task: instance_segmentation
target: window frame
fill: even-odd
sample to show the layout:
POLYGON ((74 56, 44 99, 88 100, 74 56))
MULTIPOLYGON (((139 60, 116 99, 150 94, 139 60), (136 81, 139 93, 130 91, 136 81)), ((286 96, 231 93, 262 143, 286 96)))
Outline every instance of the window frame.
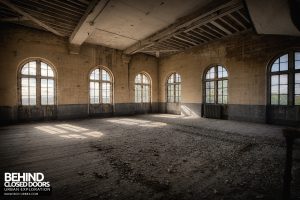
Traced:
MULTIPOLYGON (((213 104, 224 105, 228 105, 229 101, 229 89, 228 91, 229 85, 229 75, 228 68, 221 64, 210 64, 205 70, 203 74, 203 103, 206 104, 213 104), (213 82, 214 84, 214 103, 206 102, 206 95, 207 97, 206 90, 206 83, 209 82, 213 82), (222 95, 222 103, 219 103, 218 84, 219 81, 224 81, 227 80, 227 95, 223 95, 223 92, 222 95), (218 77, 218 68, 219 66, 226 70, 227 74, 227 77, 218 77), (206 78, 207 74, 213 67, 214 69, 214 78, 212 79, 208 79, 206 78), (223 98, 223 96, 227 96, 227 101, 228 102, 224 103, 223 98)), ((224 89, 224 87, 222 87, 222 92, 224 89)))
POLYGON ((167 76, 166 81, 166 102, 169 103, 181 103, 181 98, 182 88, 181 83, 182 85, 182 79, 180 74, 176 72, 173 72, 167 76), (174 93, 172 97, 173 97, 171 102, 170 100, 169 102, 169 86, 173 87, 173 93, 174 93), (174 79, 173 83, 169 83, 169 79, 174 75, 175 76, 174 79), (180 95, 176 96, 176 85, 178 85, 178 94, 180 95), (176 79, 176 75, 178 75, 180 79, 180 82, 177 82, 176 79), (178 102, 177 100, 178 98, 178 102))
POLYGON ((108 67, 99 65, 91 69, 88 75, 88 101, 90 105, 102 105, 100 104, 112 105, 114 101, 114 77, 112 72, 108 67), (90 86, 90 82, 99 83, 99 103, 91 103, 90 86), (110 102, 108 103, 103 103, 102 88, 102 83, 110 83, 110 93, 109 98, 110 96, 110 102), (99 71, 99 80, 94 80, 90 79, 92 73, 98 69, 99 71), (102 80, 102 75, 101 70, 104 70, 110 77, 110 81, 104 80, 102 80))
MULTIPOLYGON (((296 73, 300 73, 300 69, 295 69, 295 53, 298 52, 300 53, 300 49, 289 49, 291 50, 284 51, 279 54, 278 54, 271 59, 268 64, 267 71, 267 105, 274 106, 300 106, 300 105, 295 105, 295 85, 296 85, 295 81, 295 77, 296 73), (284 74, 288 75, 287 82, 288 80, 287 87, 288 85, 287 92, 287 103, 286 105, 280 104, 280 100, 278 98, 278 104, 272 104, 272 85, 271 78, 272 80, 272 75, 279 75, 277 76, 284 75, 284 74), (282 71, 272 72, 272 67, 276 60, 285 55, 287 54, 288 56, 288 70, 284 71, 282 71)), ((280 82, 277 84, 280 85, 280 82)), ((281 93, 277 94, 280 95, 280 94, 281 93)))
MULTIPOLYGON (((18 106, 27 107, 37 107, 52 106, 56 106, 57 104, 57 73, 56 69, 52 63, 42 58, 35 57, 31 57, 24 60, 20 63, 18 68, 17 75, 17 80, 18 106), (36 96, 35 94, 36 100, 36 104, 34 105, 23 105, 22 102, 22 78, 34 78, 36 81, 36 96), (54 82, 54 93, 53 104, 42 104, 42 100, 41 89, 42 89, 41 85, 41 81, 42 79, 53 80, 54 82), (36 74, 34 75, 28 75, 22 74, 22 70, 24 66, 31 62, 36 62, 36 74), (41 71, 41 63, 45 63, 46 65, 50 67, 53 72, 53 77, 47 76, 42 76, 41 71)), ((47 88, 47 95, 48 93, 48 86, 47 88)))
POLYGON ((149 74, 145 72, 141 72, 137 74, 136 75, 134 78, 134 102, 136 103, 151 103, 152 101, 152 80, 149 74), (149 95, 149 101, 145 102, 144 102, 143 93, 144 95, 143 90, 144 86, 149 86, 148 97, 149 95), (136 95, 136 86, 139 85, 141 86, 141 101, 139 102, 135 101, 137 100, 136 97, 137 93, 136 95), (141 75, 141 83, 137 83, 136 80, 136 79, 138 75, 141 75), (144 83, 143 79, 143 75, 148 78, 149 83, 144 83))

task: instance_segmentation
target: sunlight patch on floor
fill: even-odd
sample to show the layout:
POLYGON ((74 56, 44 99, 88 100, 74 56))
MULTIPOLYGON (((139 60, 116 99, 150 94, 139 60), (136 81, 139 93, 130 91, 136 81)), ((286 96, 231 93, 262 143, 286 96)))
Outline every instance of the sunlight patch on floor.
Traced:
POLYGON ((71 139, 86 139, 90 137, 94 138, 98 138, 104 135, 102 132, 97 131, 93 131, 82 127, 69 124, 56 124, 58 125, 48 126, 36 126, 35 128, 43 132, 51 134, 57 134, 59 137, 71 139))

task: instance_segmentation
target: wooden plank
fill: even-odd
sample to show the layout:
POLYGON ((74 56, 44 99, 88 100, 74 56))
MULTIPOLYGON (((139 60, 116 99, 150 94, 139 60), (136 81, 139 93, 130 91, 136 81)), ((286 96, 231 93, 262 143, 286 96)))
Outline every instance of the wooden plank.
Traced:
POLYGON ((191 35, 189 35, 185 33, 180 33, 179 37, 180 35, 180 37, 189 41, 191 41, 195 43, 197 44, 195 45, 197 45, 203 42, 203 41, 199 39, 194 37, 191 35))
POLYGON ((202 38, 207 41, 211 41, 211 38, 210 38, 206 36, 201 33, 198 32, 194 30, 190 30, 190 32, 192 32, 194 34, 198 35, 202 38))
POLYGON ((208 31, 201 27, 197 28, 199 29, 208 35, 212 36, 214 40, 214 38, 219 38, 220 40, 221 37, 215 34, 213 34, 213 33, 208 31))
POLYGON ((226 36, 227 34, 223 31, 212 24, 210 23, 209 22, 206 26, 210 29, 214 31, 220 35, 222 36, 226 36))
POLYGON ((9 1, 7 0, 0 0, 0 2, 4 4, 16 12, 24 16, 40 26, 53 33, 59 36, 66 36, 62 34, 56 30, 49 26, 45 24, 39 20, 27 13, 20 9, 9 1))
POLYGON ((182 47, 174 44, 171 42, 166 40, 161 42, 159 43, 161 43, 168 46, 170 49, 170 47, 176 49, 182 49, 182 47))
POLYGON ((248 23, 250 23, 250 22, 249 18, 244 15, 241 11, 243 9, 241 9, 236 12, 248 23))
POLYGON ((226 19, 220 18, 218 19, 221 21, 225 24, 230 27, 237 32, 241 31, 230 23, 225 20, 226 19))
POLYGON ((227 34, 229 35, 233 33, 232 32, 221 25, 215 21, 211 21, 210 23, 218 28, 223 31, 227 34))
POLYGON ((177 35, 178 36, 174 35, 173 37, 179 40, 183 41, 187 43, 189 43, 195 46, 198 44, 194 42, 181 37, 177 35))
MULTIPOLYGON (((42 12, 35 10, 30 10, 27 8, 21 7, 20 5, 20 8, 26 12, 31 13, 34 17, 39 18, 52 18, 62 22, 68 23, 71 24, 69 23, 74 23, 74 17, 72 17, 65 15, 67 16, 62 16, 62 15, 58 13, 46 12, 42 12)), ((78 23, 75 23, 75 27, 76 25, 78 23)))
POLYGON ((229 17, 233 20, 244 29, 248 29, 247 28, 241 21, 239 21, 232 13, 227 16, 229 17))
POLYGON ((24 21, 28 21, 29 19, 25 17, 8 17, 6 18, 1 18, 0 21, 5 22, 17 22, 24 21))
POLYGON ((175 38, 172 37, 168 39, 170 41, 174 43, 175 44, 182 46, 183 48, 187 47, 191 46, 190 45, 186 43, 175 39, 175 38))
POLYGON ((145 53, 157 52, 158 51, 162 53, 169 52, 179 52, 180 50, 175 49, 172 49, 168 50, 147 50, 139 51, 145 53))

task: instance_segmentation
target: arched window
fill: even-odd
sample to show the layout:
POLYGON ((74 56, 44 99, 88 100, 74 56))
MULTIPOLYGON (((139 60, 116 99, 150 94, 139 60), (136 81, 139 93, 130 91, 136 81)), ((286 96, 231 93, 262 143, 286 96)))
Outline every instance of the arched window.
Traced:
POLYGON ((167 102, 180 102, 181 100, 181 79, 180 75, 176 73, 172 73, 168 78, 167 83, 167 102))
POLYGON ((102 67, 96 69, 94 69, 90 75, 90 103, 93 104, 97 104, 104 103, 108 104, 112 103, 112 77, 110 72, 102 67))
POLYGON ((283 55, 274 59, 270 66, 269 75, 269 81, 270 85, 269 90, 270 97, 268 101, 272 105, 300 105, 300 52, 291 51, 283 55))
POLYGON ((135 78, 135 102, 138 103, 149 103, 150 101, 150 96, 151 86, 150 79, 146 74, 140 73, 135 78))
POLYGON ((40 60, 33 60, 24 64, 21 69, 19 77, 21 90, 20 97, 20 103, 25 106, 54 105, 55 103, 55 89, 56 91, 55 82, 55 74, 52 66, 40 60))
POLYGON ((227 71, 223 66, 219 65, 214 65, 209 68, 205 75, 204 83, 205 91, 205 103, 228 104, 228 75, 227 71))

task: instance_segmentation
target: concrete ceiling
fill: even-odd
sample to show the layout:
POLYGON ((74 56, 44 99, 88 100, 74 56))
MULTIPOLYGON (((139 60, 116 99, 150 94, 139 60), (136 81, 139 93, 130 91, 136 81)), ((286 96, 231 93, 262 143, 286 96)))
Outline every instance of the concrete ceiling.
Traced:
POLYGON ((211 0, 189 0, 182 3, 182 0, 153 0, 149 1, 133 0, 111 0, 97 16, 94 20, 94 26, 95 28, 91 35, 87 38, 85 42, 102 45, 123 50, 128 47, 141 40, 174 23, 178 19, 189 14, 211 2, 211 0))
MULTIPOLYGON (((283 35, 300 36, 300 32, 295 25, 292 20, 291 15, 291 11, 289 3, 295 0, 286 1, 288 0, 246 0, 246 3, 249 10, 250 16, 256 31, 259 34, 270 34, 283 35)), ((300 17, 300 11, 298 6, 297 16, 300 17)))

